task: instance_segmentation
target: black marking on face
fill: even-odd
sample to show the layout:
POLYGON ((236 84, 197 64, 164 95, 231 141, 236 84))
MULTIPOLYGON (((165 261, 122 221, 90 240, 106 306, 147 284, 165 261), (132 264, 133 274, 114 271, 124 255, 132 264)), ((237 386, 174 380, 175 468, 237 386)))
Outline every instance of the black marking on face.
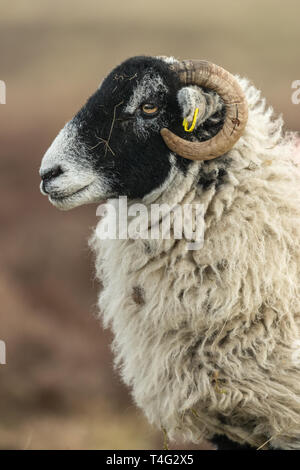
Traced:
POLYGON ((171 169, 170 152, 160 135, 160 128, 167 126, 177 132, 181 131, 181 111, 176 97, 180 84, 178 78, 164 61, 150 57, 136 57, 128 60, 114 69, 71 122, 77 127, 78 137, 87 149, 87 157, 96 172, 106 177, 110 182, 112 196, 126 195, 130 198, 140 198, 160 186, 166 179, 171 169), (148 103, 158 108, 153 116, 145 116, 143 106, 148 103), (138 91, 140 87, 143 92, 140 97, 138 91))
MULTIPOLYGON (((95 92, 73 120, 78 129, 78 136, 85 145, 87 149, 88 158, 96 171, 110 181, 112 196, 126 195, 130 198, 141 198, 161 185, 167 177, 171 169, 170 156, 170 151, 166 146, 160 134, 160 128, 166 127, 187 140, 192 140, 195 135, 199 141, 206 140, 217 133, 222 127, 224 114, 218 112, 191 134, 185 132, 182 125, 182 111, 177 100, 177 93, 182 86, 177 76, 165 61, 156 58, 140 56, 129 59, 114 69, 103 82, 100 88, 95 92), (144 108, 146 104, 158 108, 153 115, 145 115, 144 108)), ((185 174, 192 162, 175 155, 176 166, 185 174)))

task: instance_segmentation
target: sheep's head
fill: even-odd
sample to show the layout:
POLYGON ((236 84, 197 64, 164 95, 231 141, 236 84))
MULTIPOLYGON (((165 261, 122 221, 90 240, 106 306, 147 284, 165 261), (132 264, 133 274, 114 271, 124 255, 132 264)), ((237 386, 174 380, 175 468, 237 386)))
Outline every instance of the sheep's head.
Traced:
POLYGON ((41 190, 57 208, 68 209, 84 204, 122 195, 132 199, 141 198, 163 185, 174 166, 180 171, 186 171, 192 160, 207 160, 224 154, 234 145, 244 128, 247 118, 247 109, 243 95, 237 83, 232 76, 219 67, 200 61, 177 62, 173 59, 149 57, 135 57, 126 61, 114 69, 71 121, 66 124, 44 156, 40 172, 42 179, 41 190), (187 132, 182 125, 182 118, 192 122, 196 106, 199 110, 194 132, 187 132))

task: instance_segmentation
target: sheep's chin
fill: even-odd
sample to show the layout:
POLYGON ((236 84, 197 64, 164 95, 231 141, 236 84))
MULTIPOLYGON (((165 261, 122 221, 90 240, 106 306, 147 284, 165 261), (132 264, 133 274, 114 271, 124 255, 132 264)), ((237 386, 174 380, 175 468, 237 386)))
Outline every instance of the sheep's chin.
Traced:
POLYGON ((89 186, 84 187, 78 191, 70 195, 63 196, 59 197, 48 195, 49 202, 57 208, 64 211, 70 210, 77 207, 93 203, 99 203, 99 204, 103 202, 104 198, 99 195, 95 194, 95 192, 91 187, 91 185, 87 185, 89 186))

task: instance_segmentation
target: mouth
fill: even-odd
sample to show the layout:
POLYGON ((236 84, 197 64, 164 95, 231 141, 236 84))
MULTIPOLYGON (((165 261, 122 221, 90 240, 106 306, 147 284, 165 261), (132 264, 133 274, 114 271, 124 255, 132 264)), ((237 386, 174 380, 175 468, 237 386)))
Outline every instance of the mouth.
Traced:
POLYGON ((94 198, 91 194, 91 189, 92 183, 90 183, 77 190, 72 193, 66 194, 53 193, 48 194, 48 198, 50 203, 54 205, 57 208, 61 210, 69 210, 76 207, 94 202, 94 198))
POLYGON ((49 198, 51 202, 62 202, 74 197, 75 196, 81 193, 87 189, 89 188, 90 184, 89 184, 70 194, 65 195, 61 195, 53 193, 54 194, 49 194, 49 198))

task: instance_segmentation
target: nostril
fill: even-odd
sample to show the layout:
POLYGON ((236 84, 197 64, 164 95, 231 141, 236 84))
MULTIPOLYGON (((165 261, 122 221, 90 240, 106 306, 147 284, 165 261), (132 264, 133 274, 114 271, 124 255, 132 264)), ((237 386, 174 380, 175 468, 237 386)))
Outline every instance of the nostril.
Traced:
POLYGON ((41 178, 43 181, 44 182, 48 181, 61 175, 63 172, 62 168, 59 166, 57 166, 45 172, 46 173, 41 174, 41 178))

